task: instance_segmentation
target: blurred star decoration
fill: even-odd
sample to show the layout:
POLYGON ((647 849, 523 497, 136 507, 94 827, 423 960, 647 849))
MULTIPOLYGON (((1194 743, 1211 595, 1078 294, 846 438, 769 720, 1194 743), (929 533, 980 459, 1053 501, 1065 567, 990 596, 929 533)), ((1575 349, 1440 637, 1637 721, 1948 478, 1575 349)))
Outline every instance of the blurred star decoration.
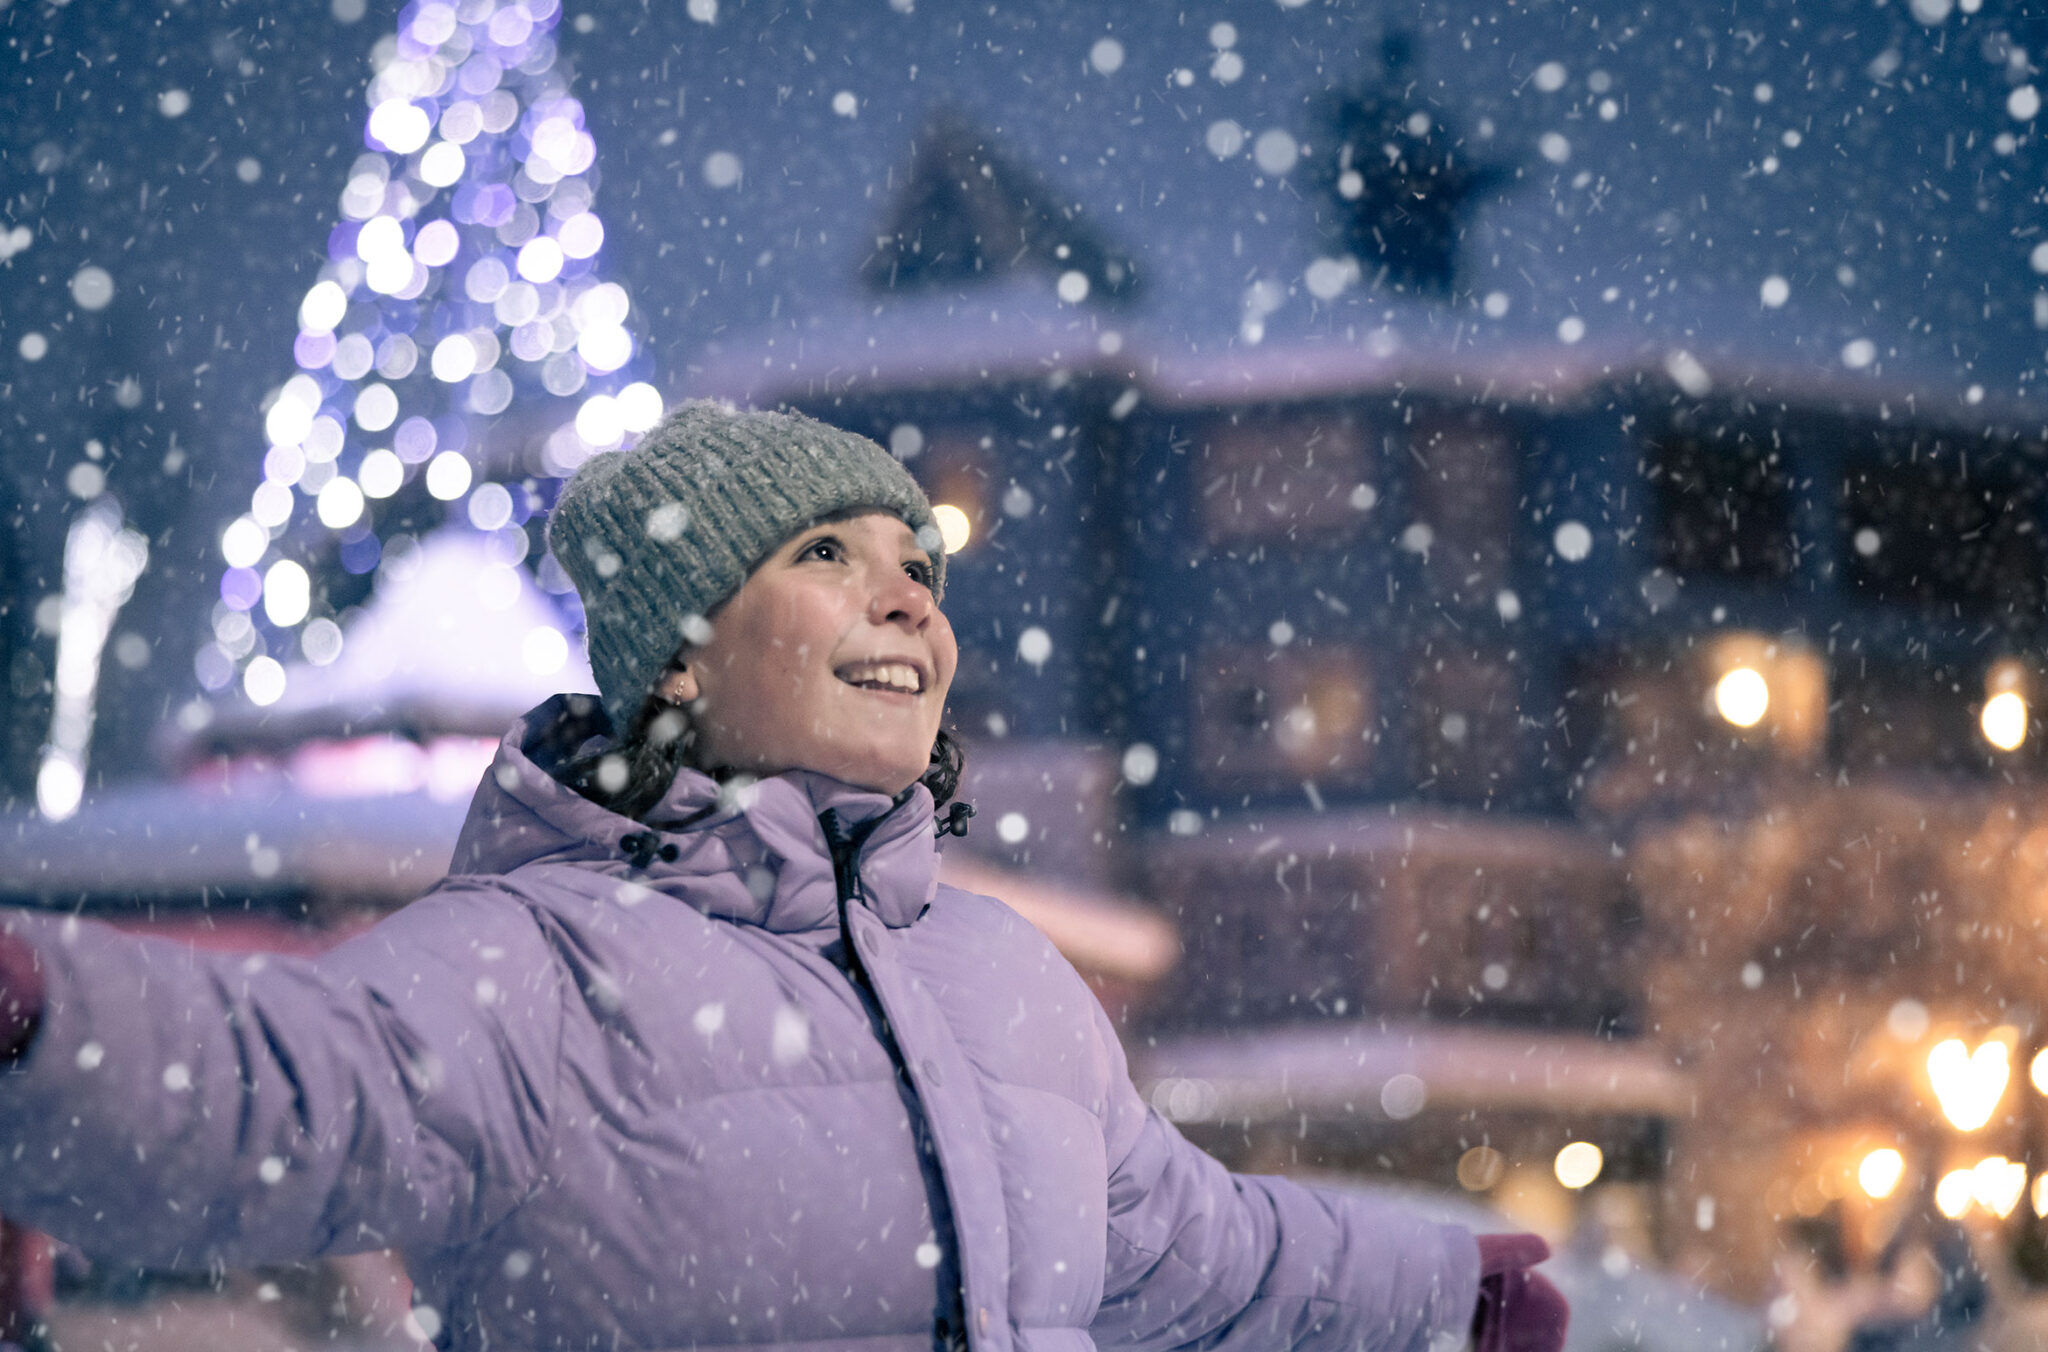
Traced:
POLYGON ((565 575, 526 532, 527 523, 589 455, 628 445, 661 417, 661 395, 634 372, 639 347, 628 329, 629 295, 598 268, 605 228, 594 209, 596 145, 557 65, 558 0, 415 0, 373 51, 363 152, 349 168, 325 262, 299 307, 294 373, 265 403, 263 478, 219 540, 225 566, 209 639, 194 658, 200 684, 215 692, 239 682, 252 703, 269 706, 285 694, 277 658, 295 644, 313 668, 335 661, 343 640, 307 574, 335 564, 357 575, 375 570, 402 530, 389 522, 438 508, 454 529, 482 534, 522 588, 568 593, 565 575), (532 434, 512 463, 482 453, 483 433, 509 409, 532 434))

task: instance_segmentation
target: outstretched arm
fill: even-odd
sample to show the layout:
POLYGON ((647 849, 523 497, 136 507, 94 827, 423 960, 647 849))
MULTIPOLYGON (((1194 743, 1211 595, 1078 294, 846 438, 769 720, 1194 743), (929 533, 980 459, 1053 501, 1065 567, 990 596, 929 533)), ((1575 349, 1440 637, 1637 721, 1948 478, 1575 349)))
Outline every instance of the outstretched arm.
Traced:
MULTIPOLYGON (((1199 1345, 1206 1352, 1301 1349, 1305 1352, 1456 1352, 1472 1330, 1480 1273, 1478 1245, 1463 1227, 1436 1223, 1382 1200, 1307 1186, 1284 1178, 1234 1175, 1190 1143, 1137 1096, 1116 1051, 1105 1118, 1111 1161, 1108 1254, 1103 1303, 1090 1331, 1100 1346, 1159 1350, 1199 1345)), ((1112 1049, 1117 1043, 1105 1019, 1101 1031, 1112 1049)))
POLYGON ((563 981, 541 918, 503 889, 452 882, 317 960, 213 955, 66 917, 0 911, 7 967, 0 975, 18 1048, 0 1075, 0 1212, 108 1257, 164 1266, 272 1262, 391 1246, 435 1248, 477 1234, 528 1194, 541 1176, 564 1006, 563 981), (27 1001, 19 989, 23 949, 40 999, 27 1001))

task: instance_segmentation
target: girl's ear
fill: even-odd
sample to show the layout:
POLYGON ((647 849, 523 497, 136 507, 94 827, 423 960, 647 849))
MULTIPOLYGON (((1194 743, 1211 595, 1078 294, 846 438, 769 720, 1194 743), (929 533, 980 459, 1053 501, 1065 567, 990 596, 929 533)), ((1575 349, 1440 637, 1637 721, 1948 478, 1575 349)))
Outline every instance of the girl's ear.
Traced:
POLYGON ((700 693, 696 675, 684 665, 669 669, 656 687, 656 693, 664 700, 672 704, 685 705, 696 700, 700 693))

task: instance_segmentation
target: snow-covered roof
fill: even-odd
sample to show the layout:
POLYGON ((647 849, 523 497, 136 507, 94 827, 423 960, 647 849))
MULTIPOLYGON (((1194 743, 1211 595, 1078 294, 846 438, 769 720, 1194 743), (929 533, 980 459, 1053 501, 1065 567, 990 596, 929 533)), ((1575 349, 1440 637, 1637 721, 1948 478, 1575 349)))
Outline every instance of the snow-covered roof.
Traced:
POLYGON ((1568 1104, 1588 1112, 1672 1116, 1691 1112, 1695 1096, 1690 1076, 1672 1067, 1663 1051, 1640 1042, 1506 1028, 1478 1028, 1377 1021, 1297 1025, 1167 1039, 1133 1051, 1133 1078, 1161 1109, 1187 1121, 1292 1120, 1299 1114, 1349 1114, 1381 1103, 1382 1088, 1398 1075, 1416 1077, 1432 1106, 1552 1109, 1568 1104))
POLYGON ((313 894, 363 905, 394 905, 412 899, 445 874, 467 802, 426 793, 326 799, 307 796, 279 772, 206 784, 131 782, 89 800, 76 816, 56 823, 25 814, 0 823, 0 896, 13 900, 36 898, 73 904, 86 896, 101 904, 122 899, 188 904, 222 897, 313 894))
POLYGON ((1500 175, 1462 211, 1457 282, 1438 300, 1376 286, 1371 258, 1334 290, 1332 220, 1333 99, 1380 89, 1390 17, 1379 7, 1224 0, 1206 9, 1015 7, 961 11, 822 0, 800 22, 746 5, 720 8, 715 24, 673 32, 665 18, 581 38, 588 48, 669 36, 664 77, 686 100, 670 113, 625 82, 591 94, 593 115, 639 137, 661 122, 657 151, 627 149, 635 211, 614 232, 638 297, 687 292, 690 304, 647 325, 672 386, 804 346, 864 315, 849 338, 935 347, 974 340, 991 311, 1016 311, 1015 289, 1036 289, 1044 314, 1137 334, 1162 360, 1357 353, 1391 330, 1412 362, 1434 367, 1495 353, 1662 352, 1841 379, 2024 398, 2039 360, 2031 189, 2040 177, 2026 57, 1989 13, 1922 22, 1905 5, 1877 9, 1845 0, 1802 10, 1799 30, 1766 40, 1735 17, 1613 3, 1556 11, 1449 0, 1406 16, 1418 57, 1403 95, 1472 161, 1500 175), (876 290, 862 270, 916 193, 919 142, 963 131, 1053 191, 1076 229, 1132 260, 1137 284, 1127 296, 1061 300, 1060 275, 1033 240, 1003 284, 971 279, 935 282, 927 292, 876 290), (714 188, 699 169, 715 153, 738 156, 745 173, 714 188), (920 340, 892 312, 932 320, 939 297, 953 317, 920 340))
POLYGON ((526 570, 495 554, 488 534, 453 525, 424 538, 412 552, 383 564, 369 600, 344 623, 340 655, 324 666, 301 659, 287 665, 283 695, 262 707, 240 692, 220 705, 204 725, 183 730, 180 749, 287 746, 315 736, 357 736, 392 728, 419 734, 464 733, 496 737, 518 716, 556 692, 596 690, 581 643, 570 631, 570 622, 526 570))

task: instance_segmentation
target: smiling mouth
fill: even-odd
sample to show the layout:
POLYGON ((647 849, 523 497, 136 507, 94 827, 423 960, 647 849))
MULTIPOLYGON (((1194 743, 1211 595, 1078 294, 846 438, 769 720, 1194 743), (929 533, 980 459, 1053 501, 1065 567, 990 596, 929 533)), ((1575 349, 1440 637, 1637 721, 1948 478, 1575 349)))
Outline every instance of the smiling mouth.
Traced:
POLYGON ((839 679, 857 688, 914 695, 923 693, 926 687, 923 672, 914 664, 898 661, 878 661, 853 664, 836 669, 835 674, 839 679))

